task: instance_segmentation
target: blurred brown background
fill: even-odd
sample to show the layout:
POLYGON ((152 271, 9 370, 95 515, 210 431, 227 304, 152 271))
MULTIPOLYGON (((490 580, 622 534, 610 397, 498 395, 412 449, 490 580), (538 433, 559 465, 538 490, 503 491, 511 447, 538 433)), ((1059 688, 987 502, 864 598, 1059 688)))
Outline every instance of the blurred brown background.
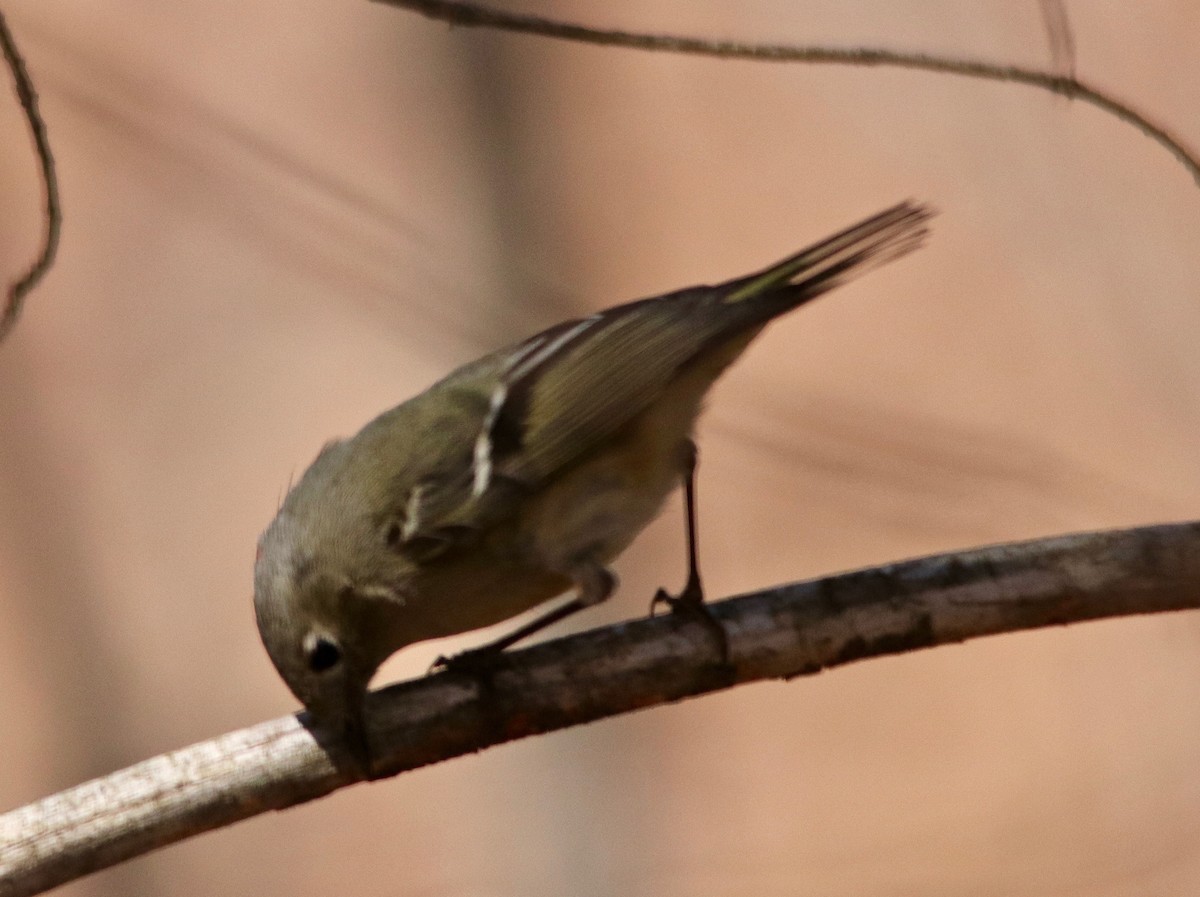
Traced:
MULTIPOLYGON (((745 272, 907 196, 941 208, 927 249, 774 326, 718 388, 701 430, 701 539, 708 587, 714 596, 927 552, 1074 530, 1182 519, 1200 514, 1200 252, 1200 190, 1160 147, 1093 109, 1025 88, 905 72, 712 61, 458 30, 367 2, 122 2, 61 4, 10 0, 3 5, 39 87, 62 180, 65 226, 60 260, 0 355, 0 805, 8 809, 121 765, 295 709, 259 644, 250 605, 253 546, 288 482, 320 448, 484 349, 601 305, 745 272)), ((481 895, 1193 895, 1200 892, 1200 616, 1180 614, 1001 637, 733 692, 493 750, 203 836, 63 889, 65 895, 481 895)), ((525 9, 618 27, 795 43, 873 44, 1048 66, 1048 47, 1034 0, 795 1, 593 4, 532 2, 525 9)), ((1200 147, 1200 6, 1192 0, 1072 3, 1080 75, 1120 94, 1200 147)), ((9 280, 33 257, 40 215, 36 172, 16 103, 6 88, 0 99, 0 261, 9 280)), ((683 578, 681 517, 676 503, 621 561, 622 592, 578 626, 642 614, 655 586, 683 578)), ((414 646, 385 667, 385 678, 415 675, 455 643, 414 646)))

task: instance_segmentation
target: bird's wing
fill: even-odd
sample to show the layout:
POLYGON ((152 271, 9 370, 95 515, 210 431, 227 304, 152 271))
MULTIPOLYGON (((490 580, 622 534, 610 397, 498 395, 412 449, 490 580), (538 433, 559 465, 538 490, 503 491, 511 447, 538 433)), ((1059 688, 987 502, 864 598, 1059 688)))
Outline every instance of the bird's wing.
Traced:
POLYGON ((470 532, 493 524, 513 506, 513 495, 534 490, 608 439, 654 403, 687 365, 764 325, 770 319, 828 291, 869 268, 904 254, 920 244, 929 211, 906 202, 883 212, 756 273, 714 286, 699 286, 618 306, 581 319, 565 322, 459 370, 434 387, 458 398, 458 412, 421 424, 452 428, 458 451, 437 459, 438 466, 418 482, 421 526, 410 531, 470 532))
POLYGON ((483 493, 493 476, 533 484, 545 481, 618 431, 657 400, 683 367, 711 342, 724 322, 696 312, 716 291, 705 286, 616 307, 548 331, 532 340, 503 375, 493 395, 490 413, 476 447, 474 491, 483 493))
MULTIPOLYGON (((655 402, 684 367, 745 337, 774 318, 842 284, 866 270, 907 253, 920 244, 930 212, 917 204, 901 203, 759 271, 715 286, 700 286, 611 308, 587 318, 559 325, 519 345, 503 363, 475 454, 475 492, 481 493, 494 474, 532 484, 544 481, 608 438, 655 402)), ((716 378, 732 355, 710 371, 716 378)))
MULTIPOLYGON (((560 325, 456 371, 427 392, 385 414, 371 429, 388 445, 396 427, 429 437, 411 439, 412 455, 398 464, 390 458, 387 465, 402 472, 402 479, 391 486, 397 500, 391 510, 396 526, 391 540, 418 559, 433 559, 456 545, 467 544, 508 515, 521 499, 623 426, 658 397, 684 363, 695 354, 707 329, 697 321, 680 327, 678 305, 691 307, 697 299, 680 295, 633 303, 560 325), (651 314, 651 303, 666 303, 651 314)), ((366 453, 382 456, 387 452, 363 447, 366 453)))

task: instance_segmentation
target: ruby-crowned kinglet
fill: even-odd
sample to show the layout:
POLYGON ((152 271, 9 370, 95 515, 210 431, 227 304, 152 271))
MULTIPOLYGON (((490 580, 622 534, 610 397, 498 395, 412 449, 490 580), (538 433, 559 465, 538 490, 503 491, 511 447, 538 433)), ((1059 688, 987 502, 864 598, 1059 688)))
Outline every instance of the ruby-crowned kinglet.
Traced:
POLYGON ((610 595, 616 581, 607 566, 656 515, 676 484, 687 486, 690 578, 680 598, 658 595, 678 608, 698 609, 701 595, 695 564, 691 434, 707 390, 770 320, 921 244, 930 211, 905 202, 757 273, 715 286, 699 286, 614 307, 579 320, 568 321, 465 365, 413 398, 382 414, 349 439, 328 443, 296 484, 259 542, 255 573, 255 609, 261 637, 282 678, 317 723, 340 733, 370 773, 361 709, 368 683, 383 660, 405 645, 496 624, 574 588, 574 600, 488 647, 499 649, 572 611, 598 603, 610 595))

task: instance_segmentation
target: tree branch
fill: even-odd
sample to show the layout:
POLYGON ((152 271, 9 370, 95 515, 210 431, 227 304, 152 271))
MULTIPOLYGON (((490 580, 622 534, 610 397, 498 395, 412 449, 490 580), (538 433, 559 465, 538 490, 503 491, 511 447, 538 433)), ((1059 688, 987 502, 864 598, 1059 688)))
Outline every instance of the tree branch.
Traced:
POLYGON ((52 266, 59 242, 61 227, 61 213, 57 177, 45 125, 39 110, 37 96, 24 62, 2 12, 0 12, 0 49, 12 74, 18 98, 25 115, 41 170, 46 224, 41 251, 28 271, 10 287, 4 307, 0 314, 0 343, 15 325, 27 294, 32 291, 52 266))
MULTIPOLYGON (((729 633, 730 665, 719 664, 709 634, 697 623, 671 616, 632 621, 549 642, 512 654, 487 687, 467 677, 444 673, 394 685, 370 696, 367 713, 377 770, 384 777, 512 740, 764 679, 790 679, 857 660, 957 642, 980 636, 1107 617, 1200 607, 1200 520, 1186 523, 1057 537, 922 558, 770 589, 716 603, 711 608, 729 633)), ((320 797, 359 780, 340 745, 326 733, 305 729, 302 717, 284 717, 163 755, 0 816, 0 896, 30 895, 163 846, 271 810, 279 810, 320 797)))
MULTIPOLYGON (((1200 186, 1200 159, 1174 135, 1122 101, 1081 81, 1072 73, 1054 74, 1028 68, 877 48, 841 48, 730 41, 596 28, 534 16, 500 11, 457 0, 373 0, 382 4, 415 11, 428 17, 464 27, 483 27, 605 46, 767 62, 795 62, 865 66, 883 66, 945 73, 974 78, 1025 84, 1088 103, 1134 127, 1170 152, 1200 186)), ((1074 52, 1060 21, 1049 23, 1056 64, 1074 64, 1065 54, 1074 52)))

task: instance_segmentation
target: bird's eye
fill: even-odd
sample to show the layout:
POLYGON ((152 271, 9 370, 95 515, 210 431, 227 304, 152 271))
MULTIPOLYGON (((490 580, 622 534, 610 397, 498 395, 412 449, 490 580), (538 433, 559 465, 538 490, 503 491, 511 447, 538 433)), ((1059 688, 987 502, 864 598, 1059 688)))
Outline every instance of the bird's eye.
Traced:
POLYGON ((325 637, 316 637, 308 651, 307 658, 310 669, 314 672, 320 673, 329 670, 340 662, 342 657, 342 651, 336 643, 325 637))
POLYGON ((388 547, 392 549, 398 548, 401 542, 402 532, 401 526, 397 521, 392 521, 387 528, 385 534, 385 541, 388 547))

